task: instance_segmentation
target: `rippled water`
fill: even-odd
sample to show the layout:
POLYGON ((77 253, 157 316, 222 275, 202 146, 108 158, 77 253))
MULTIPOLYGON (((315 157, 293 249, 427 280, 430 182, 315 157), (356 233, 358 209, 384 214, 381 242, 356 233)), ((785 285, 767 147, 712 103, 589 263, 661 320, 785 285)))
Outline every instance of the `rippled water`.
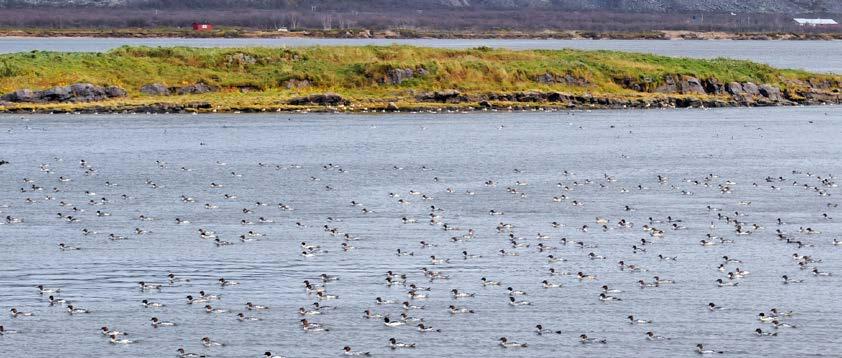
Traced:
POLYGON ((759 109, 385 115, 106 115, 0 116, 0 158, 12 162, 0 167, 1 214, 23 219, 23 223, 0 225, 0 324, 18 333, 0 336, 1 356, 174 356, 177 348, 220 357, 258 357, 266 350, 292 357, 339 356, 344 345, 380 356, 690 356, 697 342, 735 356, 837 356, 842 247, 831 245, 841 232, 842 211, 826 204, 838 202, 839 188, 822 186, 817 178, 842 173, 841 110, 833 107, 759 109), (444 332, 421 334, 412 327, 387 328, 378 320, 361 318, 365 308, 397 318, 400 306, 375 306, 373 298, 408 300, 406 287, 384 285, 387 270, 407 274, 409 281, 431 288, 429 299, 412 301, 427 308, 410 313, 444 332), (296 309, 317 301, 306 294, 301 280, 317 281, 321 272, 341 277, 326 288, 340 299, 323 302, 335 307, 311 320, 329 326, 330 332, 303 332, 296 309), (753 329, 775 330, 755 317, 773 307, 798 312, 776 337, 754 337, 753 329), (737 287, 716 287, 723 254, 744 261, 727 267, 752 271, 737 287), (60 296, 93 313, 70 316, 62 307, 50 307, 34 286, 61 287, 60 296), (510 307, 504 288, 482 288, 479 279, 484 276, 528 293, 532 306, 510 307), (200 290, 223 296, 212 305, 232 312, 208 315, 199 305, 186 305, 184 297, 200 290), (739 235, 707 205, 741 221, 766 227, 749 235, 739 235), (790 258, 795 251, 824 261, 810 265, 838 276, 815 277, 790 258), (130 333, 131 345, 112 345, 97 332, 102 325, 130 333), (653 238, 641 229, 649 219, 665 220, 669 215, 687 230, 672 230, 667 222, 650 224, 666 231, 663 238, 653 238), (263 320, 239 323, 235 317, 247 301, 272 307, 269 312, 246 312, 263 320), (324 232, 323 224, 358 237, 349 253, 341 250, 342 239, 324 232), (198 227, 212 230, 235 245, 219 247, 197 235, 198 227), (513 224, 512 233, 530 248, 512 248, 506 234, 494 229, 501 222, 513 224), (427 223, 430 205, 443 209, 438 220, 460 230, 451 232, 427 223), (597 275, 597 281, 580 281, 571 276, 548 276, 548 268, 597 275), (677 283, 640 290, 636 282, 657 275, 677 283), (599 302, 600 285, 620 289, 621 302, 599 302), (424 267, 444 271, 451 279, 428 282, 419 270, 424 267), (504 350, 495 344, 500 336, 529 344, 529 348, 504 350), (698 244, 709 233, 735 241, 707 248, 698 244), (309 258, 300 256, 302 240, 328 251, 309 258), (389 350, 389 337, 418 344, 415 350, 389 350), (776 239, 776 228, 812 247, 800 248, 776 239), (241 243, 236 237, 250 230, 265 234, 261 241, 241 243), (149 321, 152 316, 178 323, 176 327, 152 329, 149 321), (137 281, 164 283, 162 291, 140 292, 137 281), (606 338, 609 344, 580 345, 578 335, 606 338), (192 281, 168 287, 165 277, 169 271, 192 281), (617 260, 645 267, 647 272, 619 271, 617 260), (454 287, 477 296, 454 301, 447 292, 454 287), (449 315, 450 303, 477 311, 471 315, 449 315), (562 333, 537 337, 532 331, 537 323, 562 333), (626 315, 655 320, 650 326, 629 325, 626 315), (205 335, 227 346, 207 349, 199 342, 205 335), (34 317, 10 318, 10 307, 35 313, 34 317), (468 227, 476 230, 475 238, 451 243, 450 237, 466 235, 468 227), (648 329, 671 340, 651 342, 643 338, 648 329), (163 309, 144 309, 141 299, 166 303, 163 309), (804 280, 804 284, 782 285, 782 274, 804 280), (644 238, 652 243, 636 255, 631 248, 644 238), (219 288, 217 278, 239 281, 239 286, 219 288), (449 264, 431 265, 429 254, 452 260, 449 264), (260 217, 276 221, 270 224, 240 225, 260 217), (733 193, 721 194, 718 185, 733 181, 733 193), (703 180, 709 174, 717 175, 704 187, 684 180, 703 180), (630 230, 615 226, 621 217, 635 224, 630 230), (815 236, 798 233, 801 226, 823 231, 815 236), (609 230, 603 232, 594 217, 607 217, 609 230), (78 251, 59 251, 59 242, 83 248, 78 251), (561 288, 543 289, 543 279, 565 285, 561 288), (79 217, 78 223, 64 222, 56 213, 79 217), (801 184, 819 187, 831 196, 821 196, 801 184), (83 175, 82 158, 97 174, 83 175), (558 250, 538 253, 539 241, 558 250), (659 261, 657 254, 679 257, 676 262, 659 261), (568 260, 549 265, 548 253, 568 260), (708 301, 728 309, 709 313, 708 301), (588 260, 589 251, 608 257, 604 260, 588 260), (110 233, 129 237, 118 242, 107 239, 110 233), (462 260, 461 250, 483 257, 462 260), (397 193, 410 204, 402 205, 388 193, 397 193), (396 249, 413 252, 414 256, 396 257, 396 249), (783 182, 766 183, 766 176, 786 178, 783 182), (502 249, 520 254, 506 257, 495 254, 502 249), (419 219, 417 224, 402 224, 401 217, 419 219), (194 204, 180 201, 181 194, 195 198, 194 204), (353 199, 371 212, 349 205, 353 199), (83 227, 99 233, 84 237, 83 227), (437 246, 420 248, 421 239, 437 246), (176 226, 176 217, 192 222, 176 226), (150 232, 136 236, 135 227, 150 232), (279 202, 295 210, 281 211, 279 202), (96 217, 97 209, 112 216, 96 217), (138 221, 140 214, 156 220, 138 221))
POLYGON ((703 58, 724 57, 756 61, 783 68, 795 68, 813 71, 842 73, 842 42, 838 41, 744 41, 722 40, 680 40, 676 41, 654 40, 534 40, 512 39, 328 39, 306 38, 252 39, 201 39, 167 38, 142 39, 126 38, 30 38, 9 37, 0 39, 0 54, 35 50, 48 51, 100 52, 126 45, 165 46, 223 47, 262 46, 266 47, 299 46, 333 46, 406 44, 417 46, 451 48, 470 48, 482 46, 516 49, 558 49, 567 48, 591 50, 612 50, 651 53, 672 56, 703 58))

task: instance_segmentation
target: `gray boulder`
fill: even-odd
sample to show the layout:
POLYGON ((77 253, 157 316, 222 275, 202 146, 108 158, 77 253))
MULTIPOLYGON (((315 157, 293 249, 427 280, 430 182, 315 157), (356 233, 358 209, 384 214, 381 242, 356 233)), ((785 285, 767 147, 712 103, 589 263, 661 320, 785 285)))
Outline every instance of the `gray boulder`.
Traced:
POLYGON ((315 94, 307 96, 301 97, 297 97, 289 100, 287 104, 294 105, 312 105, 333 106, 342 104, 347 105, 351 104, 349 100, 345 99, 339 95, 334 93, 325 93, 323 94, 315 94))
POLYGON ((28 89, 21 89, 3 96, 2 99, 11 102, 28 102, 39 103, 62 102, 82 102, 97 101, 112 98, 124 97, 127 93, 122 89, 115 86, 104 87, 98 86, 88 83, 76 83, 69 86, 60 86, 40 91, 32 91, 28 89))
POLYGON ((785 100, 781 92, 780 88, 773 86, 769 84, 763 84, 759 86, 759 93, 770 100, 775 101, 780 101, 785 100))
POLYGON ((381 82, 382 83, 390 85, 399 85, 405 81, 413 78, 426 76, 427 72, 426 69, 422 68, 415 69, 409 68, 394 68, 388 70, 381 82))
POLYGON ((747 82, 742 84, 742 87, 745 93, 749 95, 758 95, 760 94, 759 89, 759 87, 755 84, 751 82, 747 82))
POLYGON ((435 102, 456 103, 463 102, 469 99, 465 96, 464 96, 457 90, 445 90, 441 91, 437 91, 425 93, 418 96, 417 99, 421 101, 430 102, 435 102))
POLYGON ((213 88, 203 83, 194 84, 178 88, 175 92, 180 95, 193 94, 199 94, 211 92, 213 91, 213 88))
POLYGON ((664 79, 665 83, 657 87, 653 90, 658 93, 678 93, 678 85, 675 80, 673 76, 666 76, 664 79))
POLYGON ((731 82, 726 85, 726 89, 730 94, 735 95, 741 95, 745 93, 745 92, 742 85, 738 82, 731 82))
POLYGON ((163 96, 171 94, 169 88, 162 84, 156 83, 154 84, 148 84, 144 85, 140 88, 140 92, 143 94, 157 96, 163 96))
POLYGON ((687 77, 680 82, 680 90, 682 94, 706 94, 705 88, 701 84, 700 80, 694 77, 687 77))

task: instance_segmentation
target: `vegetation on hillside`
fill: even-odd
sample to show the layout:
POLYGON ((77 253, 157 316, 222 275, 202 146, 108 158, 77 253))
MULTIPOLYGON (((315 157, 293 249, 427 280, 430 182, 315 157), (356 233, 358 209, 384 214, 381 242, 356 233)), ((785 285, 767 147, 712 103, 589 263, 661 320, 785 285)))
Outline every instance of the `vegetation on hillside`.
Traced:
POLYGON ((165 97, 170 101, 201 99, 216 102, 276 101, 313 93, 336 92, 355 101, 410 100, 422 92, 454 89, 466 93, 529 91, 562 91, 566 93, 626 96, 644 96, 653 94, 629 89, 623 82, 647 83, 649 90, 661 84, 670 76, 691 76, 701 80, 716 79, 719 83, 738 82, 768 83, 783 88, 811 79, 839 79, 828 75, 819 75, 797 70, 785 70, 747 61, 724 59, 703 60, 609 51, 553 50, 518 51, 486 48, 464 49, 440 49, 403 46, 377 47, 339 47, 271 48, 171 48, 123 47, 104 53, 85 53, 33 52, 0 55, 0 94, 24 88, 36 90, 82 82, 103 86, 112 85, 124 88, 130 101, 163 100, 140 92, 142 86, 153 83, 174 87, 203 83, 215 89, 213 93, 165 97))

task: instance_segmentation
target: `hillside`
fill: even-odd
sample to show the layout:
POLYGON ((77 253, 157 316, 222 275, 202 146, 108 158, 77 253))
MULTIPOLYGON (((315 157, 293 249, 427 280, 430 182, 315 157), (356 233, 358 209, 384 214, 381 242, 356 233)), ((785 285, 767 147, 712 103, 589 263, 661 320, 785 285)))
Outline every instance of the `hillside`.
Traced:
POLYGON ((487 107, 496 108, 545 106, 566 108, 699 107, 811 104, 840 101, 840 77, 777 69, 757 63, 725 59, 703 60, 603 51, 553 50, 516 51, 484 48, 461 50, 393 46, 389 47, 319 47, 288 49, 257 48, 225 49, 125 47, 106 53, 61 53, 41 52, 0 55, 0 108, 13 111, 58 111, 91 109, 100 111, 171 110, 245 111, 319 109, 360 111, 367 108, 398 109, 487 107))
MULTIPOLYGON (((562 10, 594 11, 668 12, 730 12, 790 14, 797 13, 842 13, 842 2, 834 0, 414 0, 408 8, 415 9, 459 8, 486 9, 509 9, 538 8, 562 10)), ((243 0, 239 1, 221 0, 184 0, 180 1, 166 0, 0 0, 0 6, 71 6, 130 7, 168 9, 172 8, 215 9, 262 8, 291 9, 310 9, 314 6, 325 9, 366 11, 372 9, 407 8, 406 2, 395 0, 353 0, 349 1, 333 0, 243 0)))

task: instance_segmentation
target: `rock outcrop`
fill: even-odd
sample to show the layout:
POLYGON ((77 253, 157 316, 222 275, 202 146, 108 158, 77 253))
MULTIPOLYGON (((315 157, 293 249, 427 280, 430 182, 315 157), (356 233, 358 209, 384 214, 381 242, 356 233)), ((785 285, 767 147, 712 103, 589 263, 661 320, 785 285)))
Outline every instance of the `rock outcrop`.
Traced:
POLYGON ((165 85, 155 83, 157 84, 148 84, 144 85, 140 88, 140 92, 147 95, 159 96, 168 95, 170 94, 169 88, 165 85))
POLYGON ((126 91, 116 86, 98 86, 88 83, 76 83, 68 86, 61 86, 39 91, 33 91, 29 89, 21 89, 5 95, 1 97, 2 100, 14 103, 19 102, 46 103, 55 102, 87 102, 104 100, 113 98, 126 97, 126 91))
POLYGON ((466 96, 462 95, 461 91, 455 90, 444 90, 442 91, 437 91, 424 93, 416 97, 416 99, 422 102, 432 102, 453 103, 457 103, 467 101, 470 99, 466 96))
POLYGON ((393 68, 388 70, 385 75, 380 81, 381 83, 391 85, 399 85, 405 81, 413 78, 420 77, 427 75, 427 70, 422 67, 418 68, 393 68))
POLYGON ((546 73, 536 77, 535 81, 542 84, 560 84, 572 86, 577 86, 582 87, 590 85, 589 81, 585 79, 574 76, 570 74, 559 75, 555 75, 550 73, 546 73))
POLYGON ((287 103, 291 105, 317 105, 326 106, 349 105, 350 101, 337 94, 333 93, 326 93, 322 94, 315 94, 307 96, 290 99, 287 103))
POLYGON ((165 85, 158 83, 150 84, 143 85, 140 89, 140 93, 152 96, 165 96, 173 94, 183 95, 194 94, 201 94, 215 91, 216 89, 203 83, 197 83, 181 87, 168 87, 165 85))

